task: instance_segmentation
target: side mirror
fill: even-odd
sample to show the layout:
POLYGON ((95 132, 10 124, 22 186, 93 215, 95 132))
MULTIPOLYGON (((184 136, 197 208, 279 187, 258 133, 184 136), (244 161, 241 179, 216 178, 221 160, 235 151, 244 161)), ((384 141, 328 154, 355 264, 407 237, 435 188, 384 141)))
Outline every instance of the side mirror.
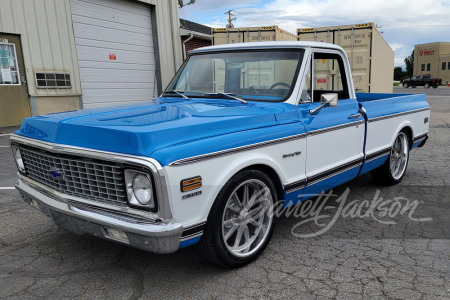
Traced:
POLYGON ((321 95, 321 102, 322 104, 318 107, 314 109, 310 110, 310 114, 315 114, 319 111, 324 107, 337 107, 338 105, 338 94, 336 93, 326 93, 321 95))
POLYGON ((327 93, 321 95, 321 103, 323 103, 327 106, 332 107, 337 107, 338 105, 338 94, 336 93, 327 93))

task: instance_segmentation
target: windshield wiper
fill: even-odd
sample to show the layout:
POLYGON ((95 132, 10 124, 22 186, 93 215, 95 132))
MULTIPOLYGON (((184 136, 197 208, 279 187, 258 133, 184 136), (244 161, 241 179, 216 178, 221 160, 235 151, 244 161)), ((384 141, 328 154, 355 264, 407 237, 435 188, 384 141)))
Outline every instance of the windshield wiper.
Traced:
POLYGON ((184 99, 188 101, 190 100, 187 96, 182 94, 182 92, 174 90, 172 90, 164 92, 165 94, 172 93, 176 94, 184 98, 184 99))
POLYGON ((240 101, 240 102, 245 104, 249 103, 245 100, 241 98, 236 96, 236 94, 230 93, 224 93, 218 92, 216 93, 206 93, 203 95, 208 96, 214 96, 216 95, 223 96, 240 101))

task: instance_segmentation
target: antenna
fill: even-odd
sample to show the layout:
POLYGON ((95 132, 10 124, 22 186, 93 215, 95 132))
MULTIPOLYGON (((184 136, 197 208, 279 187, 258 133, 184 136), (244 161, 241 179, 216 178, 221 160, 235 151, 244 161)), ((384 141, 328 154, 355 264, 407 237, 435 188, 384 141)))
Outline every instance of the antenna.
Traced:
POLYGON ((236 18, 234 14, 232 14, 232 11, 234 10, 229 10, 224 14, 228 14, 228 25, 227 23, 226 28, 234 28, 234 26, 232 22, 232 21, 236 20, 236 18))

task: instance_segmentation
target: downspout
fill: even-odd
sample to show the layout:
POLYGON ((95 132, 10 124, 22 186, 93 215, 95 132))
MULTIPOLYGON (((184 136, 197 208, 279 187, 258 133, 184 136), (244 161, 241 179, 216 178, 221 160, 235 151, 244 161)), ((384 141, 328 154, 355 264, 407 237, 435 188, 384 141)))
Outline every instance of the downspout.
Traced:
POLYGON ((183 50, 184 56, 183 60, 186 60, 187 56, 186 49, 186 43, 191 40, 194 36, 193 33, 190 33, 190 37, 188 38, 184 41, 183 42, 183 50))

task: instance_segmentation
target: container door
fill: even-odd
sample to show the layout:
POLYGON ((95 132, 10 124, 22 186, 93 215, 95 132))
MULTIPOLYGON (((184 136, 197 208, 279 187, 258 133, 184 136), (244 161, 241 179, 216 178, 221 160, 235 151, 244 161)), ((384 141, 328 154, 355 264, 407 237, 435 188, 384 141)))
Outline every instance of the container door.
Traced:
POLYGON ((249 31, 243 32, 244 36, 244 42, 250 42, 269 41, 275 41, 276 39, 276 34, 275 30, 258 30, 256 31, 249 31))
POLYGON ((353 80, 356 92, 370 92, 371 45, 372 39, 372 29, 367 29, 339 30, 334 32, 335 38, 334 36, 335 43, 344 49, 348 57, 351 67, 353 80))
POLYGON ((333 43, 333 32, 329 31, 322 31, 320 32, 309 32, 305 33, 301 32, 299 35, 299 41, 315 41, 320 42, 333 43))
POLYGON ((31 116, 31 111, 25 77, 25 71, 22 53, 22 48, 19 36, 0 33, 0 119, 0 127, 7 127, 20 125, 25 117, 31 116))
POLYGON ((215 45, 229 44, 238 43, 242 43, 243 41, 243 36, 244 32, 238 31, 225 31, 221 32, 214 32, 212 36, 212 44, 215 45))

